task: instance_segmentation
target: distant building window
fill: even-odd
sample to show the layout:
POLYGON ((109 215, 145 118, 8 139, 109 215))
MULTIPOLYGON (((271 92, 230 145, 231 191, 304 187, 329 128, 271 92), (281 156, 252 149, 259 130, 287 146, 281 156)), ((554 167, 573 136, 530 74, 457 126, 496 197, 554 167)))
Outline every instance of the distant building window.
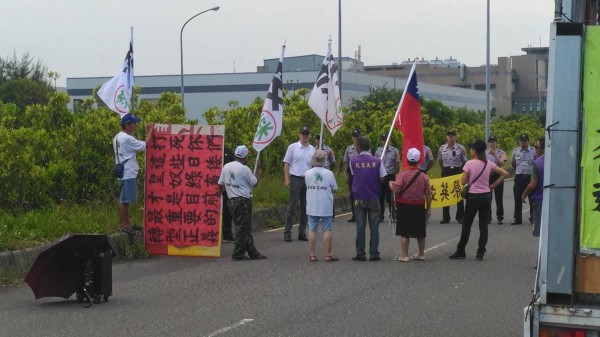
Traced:
MULTIPOLYGON (((486 84, 475 84, 474 87, 475 90, 484 91, 486 90, 486 84)), ((491 83, 490 84, 490 90, 495 90, 495 84, 491 83)))
POLYGON ((524 102, 522 102, 522 113, 525 113, 526 111, 526 103, 524 102))
POLYGON ((455 85, 451 85, 454 87, 464 88, 469 89, 471 88, 471 85, 467 84, 459 84, 455 85))

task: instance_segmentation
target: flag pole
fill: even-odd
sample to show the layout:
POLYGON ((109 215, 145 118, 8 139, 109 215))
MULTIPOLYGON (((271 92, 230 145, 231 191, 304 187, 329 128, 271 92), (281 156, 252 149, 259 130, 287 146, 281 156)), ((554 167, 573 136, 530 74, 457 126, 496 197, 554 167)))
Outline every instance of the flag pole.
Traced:
POLYGON ((260 156, 261 151, 259 151, 258 150, 257 155, 255 162, 255 165, 253 171, 253 175, 256 175, 257 170, 260 156))
MULTIPOLYGON (((132 85, 131 90, 130 104, 131 108, 131 115, 134 115, 134 88, 132 85)), ((130 40, 130 44, 132 44, 131 48, 132 47, 133 49, 133 26, 130 26, 130 32, 131 36, 130 40)), ((133 69, 129 70, 132 71, 133 71, 133 69)), ((133 75, 134 77, 134 72, 133 75)), ((133 58, 133 55, 132 56, 133 58)))
MULTIPOLYGON (((410 80, 412 77, 415 70, 416 65, 416 61, 415 59, 412 66, 407 79, 404 90, 402 94, 400 102, 396 111, 389 130, 388 133, 386 141, 384 145, 384 150, 388 146, 391 135, 392 132, 397 118, 399 118, 399 113, 407 91, 410 80)), ((386 151, 382 151, 381 159, 383 159, 385 152, 386 151)))
POLYGON ((323 121, 321 121, 320 128, 320 135, 319 140, 318 149, 323 149, 322 138, 323 140, 323 131, 324 125, 323 121))

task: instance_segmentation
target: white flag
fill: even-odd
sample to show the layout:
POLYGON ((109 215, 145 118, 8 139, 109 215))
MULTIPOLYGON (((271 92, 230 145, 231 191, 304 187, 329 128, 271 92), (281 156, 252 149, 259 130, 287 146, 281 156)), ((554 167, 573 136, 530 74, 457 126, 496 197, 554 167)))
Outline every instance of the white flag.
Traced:
POLYGON ((282 78, 282 66, 285 49, 285 45, 283 45, 281 54, 276 71, 274 75, 267 94, 253 142, 253 147, 258 151, 260 151, 270 144, 275 138, 281 134, 282 127, 283 105, 282 78))
POLYGON ((337 70, 331 50, 331 40, 329 40, 327 55, 324 60, 308 101, 308 104, 322 121, 332 135, 343 125, 343 115, 341 109, 341 101, 339 83, 337 70))
POLYGON ((131 33, 129 49, 126 55, 122 69, 117 75, 107 82, 103 84, 98 93, 98 95, 110 109, 122 116, 130 112, 131 106, 132 89, 134 85, 133 58, 133 30, 131 33))

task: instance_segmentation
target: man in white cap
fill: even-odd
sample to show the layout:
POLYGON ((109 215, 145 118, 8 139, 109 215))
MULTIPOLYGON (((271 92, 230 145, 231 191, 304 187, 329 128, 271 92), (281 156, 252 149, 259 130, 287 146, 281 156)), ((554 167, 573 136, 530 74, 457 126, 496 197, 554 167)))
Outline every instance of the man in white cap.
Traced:
POLYGON ((309 241, 310 259, 311 262, 316 262, 318 259, 316 255, 316 237, 318 228, 319 218, 323 223, 323 239, 326 253, 325 262, 331 262, 338 261, 337 257, 332 253, 332 230, 333 208, 333 193, 337 191, 338 187, 333 172, 325 168, 327 160, 327 153, 323 150, 316 150, 312 158, 312 168, 305 173, 305 181, 307 188, 307 211, 309 231, 308 237, 309 241))
POLYGON ((122 129, 113 139, 113 145, 115 157, 115 164, 123 164, 124 168, 123 175, 119 180, 120 187, 119 206, 118 210, 120 230, 129 235, 133 235, 135 231, 139 231, 143 229, 138 225, 133 225, 130 218, 129 209, 129 204, 137 202, 137 178, 139 167, 136 156, 136 152, 141 152, 146 150, 146 144, 150 139, 152 129, 155 123, 147 123, 145 141, 140 141, 133 136, 137 129, 137 126, 141 119, 134 117, 131 113, 127 113, 122 117, 120 122, 122 129))
POLYGON ((251 233, 252 217, 252 204, 251 193, 252 187, 257 185, 260 174, 260 169, 257 169, 255 177, 247 164, 247 158, 249 151, 246 146, 240 145, 235 149, 234 154, 235 160, 225 165, 223 168, 218 182, 221 192, 226 191, 229 198, 228 205, 231 212, 235 227, 235 235, 234 248, 232 256, 232 260, 239 261, 253 259, 266 259, 266 256, 259 253, 255 247, 251 233))

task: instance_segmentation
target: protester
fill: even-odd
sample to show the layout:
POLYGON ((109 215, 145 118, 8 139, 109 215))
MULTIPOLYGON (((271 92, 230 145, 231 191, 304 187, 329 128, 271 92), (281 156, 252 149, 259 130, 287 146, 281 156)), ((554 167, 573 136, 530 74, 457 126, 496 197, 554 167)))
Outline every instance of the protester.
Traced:
MULTIPOLYGON (((234 236, 232 230, 232 218, 231 213, 229 209, 228 202, 228 197, 227 193, 225 189, 223 189, 222 194, 223 198, 222 217, 222 238, 223 242, 234 242, 234 236)), ((225 147, 224 150, 223 165, 225 165, 233 161, 234 161, 234 154, 229 147, 225 147)))
MULTIPOLYGON (((498 148, 498 139, 494 136, 490 136, 488 139, 488 149, 486 152, 486 157, 488 161, 494 162, 497 166, 502 168, 506 159, 506 155, 504 151, 498 148)), ((502 226, 504 218, 503 198, 504 182, 503 180, 493 191, 491 195, 493 201, 495 196, 497 223, 502 226)), ((492 172, 490 175, 489 184, 491 184, 498 179, 498 175, 492 172)), ((492 216, 492 212, 490 208, 490 216, 489 221, 491 224, 492 216)), ((491 202, 490 205, 491 208, 491 202)))
MULTIPOLYGON (((345 175, 349 190, 352 191, 353 187, 353 177, 352 172, 350 168, 350 162, 352 158, 359 154, 356 149, 356 143, 357 139, 360 135, 360 132, 355 129, 352 132, 352 144, 347 147, 345 151, 343 160, 345 167, 345 175)), ((355 222, 355 205, 354 199, 352 193, 350 195, 351 212, 352 214, 348 222, 355 222)))
POLYGON ((423 149, 424 157, 424 161, 419 167, 419 168, 422 172, 426 173, 433 167, 434 163, 434 157, 432 152, 430 148, 426 145, 425 144, 423 149))
MULTIPOLYGON (((442 145, 439 149, 438 154, 438 159, 441 169, 441 177, 446 177, 462 173, 464 164, 467 160, 465 148, 460 144, 456 143, 456 135, 455 131, 447 131, 447 143, 442 145)), ((457 204, 456 220, 457 220, 459 224, 462 224, 464 216, 464 201, 460 200, 457 204)), ((440 223, 445 224, 450 222, 450 207, 448 206, 443 207, 443 217, 440 223)))
POLYGON ((397 217, 396 231, 396 235, 400 237, 401 256, 397 256, 394 260, 405 262, 409 262, 409 241, 411 237, 417 239, 418 247, 418 254, 413 255, 412 258, 422 262, 425 258, 424 254, 426 231, 426 223, 431 214, 431 208, 432 194, 427 174, 423 173, 417 166, 421 156, 420 151, 415 148, 410 148, 407 153, 407 158, 409 167, 405 168, 399 173, 394 181, 389 182, 389 186, 392 191, 396 193, 395 198, 397 210, 397 214, 401 214, 402 216, 397 217))
POLYGON ((511 225, 522 225, 522 205, 525 201, 522 198, 523 192, 530 182, 532 165, 535 158, 535 149, 529 145, 529 139, 527 134, 521 134, 519 137, 520 146, 515 148, 512 153, 512 158, 511 163, 514 170, 515 168, 515 175, 513 188, 514 202, 514 219, 511 225))
POLYGON ((468 182, 470 188, 466 200, 465 216, 462 226, 461 235, 455 253, 449 256, 450 259, 464 259, 466 255, 465 249, 469 239, 472 224, 476 214, 479 213, 479 228, 480 234, 476 256, 476 260, 482 260, 485 252, 488 239, 488 224, 491 198, 491 191, 499 185, 505 178, 508 174, 505 170, 499 167, 493 162, 487 160, 485 152, 486 148, 486 142, 478 138, 474 143, 470 145, 470 150, 472 159, 466 162, 463 169, 462 183, 464 187, 468 182), (491 172, 498 174, 498 179, 489 185, 489 177, 491 172))
POLYGON ((313 262, 319 261, 316 254, 316 238, 319 220, 322 220, 323 232, 323 238, 326 254, 325 261, 330 262, 338 261, 338 259, 332 252, 332 243, 333 229, 332 225, 333 213, 333 193, 337 191, 338 187, 333 172, 324 167, 327 161, 327 153, 323 150, 316 150, 312 158, 312 168, 305 173, 305 181, 307 188, 306 199, 307 197, 307 210, 309 230, 308 238, 309 240, 310 261, 313 262))
POLYGON ((141 152, 146 150, 146 143, 150 141, 154 123, 147 123, 146 130, 145 141, 138 140, 132 135, 137 131, 137 126, 141 119, 134 117, 131 113, 127 113, 121 119, 120 123, 122 130, 113 139, 113 145, 115 157, 115 164, 120 163, 124 165, 124 172, 122 178, 119 178, 120 190, 118 214, 120 230, 130 235, 134 234, 134 231, 140 231, 144 228, 138 225, 133 225, 130 219, 129 209, 129 205, 137 203, 137 177, 139 169, 139 165, 136 156, 136 152, 141 152))
POLYGON ((356 256, 351 259, 357 261, 366 261, 365 240, 366 223, 369 222, 370 238, 370 243, 369 247, 370 261, 380 261, 380 253, 378 249, 379 241, 379 206, 380 184, 386 173, 380 159, 370 154, 370 139, 364 136, 359 136, 356 141, 356 151, 359 153, 350 160, 350 170, 353 177, 353 181, 351 193, 355 201, 355 210, 357 231, 356 244, 356 256))
MULTIPOLYGON (((235 227, 235 239, 232 260, 238 261, 252 259, 266 259, 267 257, 258 252, 254 245, 253 238, 251 234, 252 218, 252 187, 256 186, 260 177, 261 169, 256 169, 256 177, 247 165, 247 158, 249 151, 246 146, 240 145, 235 150, 234 154, 235 160, 225 165, 222 169, 218 184, 222 194, 225 190, 229 198, 228 205, 231 212, 235 227)), ((260 165, 258 161, 256 165, 260 165)))
POLYGON ((400 163, 401 163, 399 150, 390 144, 389 143, 384 152, 384 150, 385 143, 388 137, 387 132, 386 134, 382 134, 380 139, 381 145, 375 152, 375 157, 381 158, 382 154, 384 153, 382 160, 382 164, 386 170, 386 175, 381 185, 381 193, 379 198, 380 204, 380 217, 379 221, 383 222, 385 218, 385 200, 388 203, 391 217, 393 207, 391 191, 389 187, 389 182, 394 181, 396 175, 399 171, 400 163))
POLYGON ((292 227, 296 213, 297 205, 300 204, 300 210, 298 234, 298 240, 303 241, 308 241, 306 234, 307 215, 306 214, 306 195, 305 172, 311 168, 311 159, 316 149, 309 143, 310 135, 310 129, 305 125, 300 131, 298 142, 289 145, 283 160, 284 164, 284 172, 285 186, 289 191, 289 197, 286 215, 284 233, 284 241, 291 242, 292 227))
POLYGON ((532 229, 534 238, 540 236, 543 193, 544 158, 545 148, 545 138, 544 137, 538 139, 535 146, 536 156, 537 157, 534 161, 531 172, 531 181, 523 192, 522 197, 523 200, 529 196, 531 201, 531 206, 533 209, 533 214, 532 229))

